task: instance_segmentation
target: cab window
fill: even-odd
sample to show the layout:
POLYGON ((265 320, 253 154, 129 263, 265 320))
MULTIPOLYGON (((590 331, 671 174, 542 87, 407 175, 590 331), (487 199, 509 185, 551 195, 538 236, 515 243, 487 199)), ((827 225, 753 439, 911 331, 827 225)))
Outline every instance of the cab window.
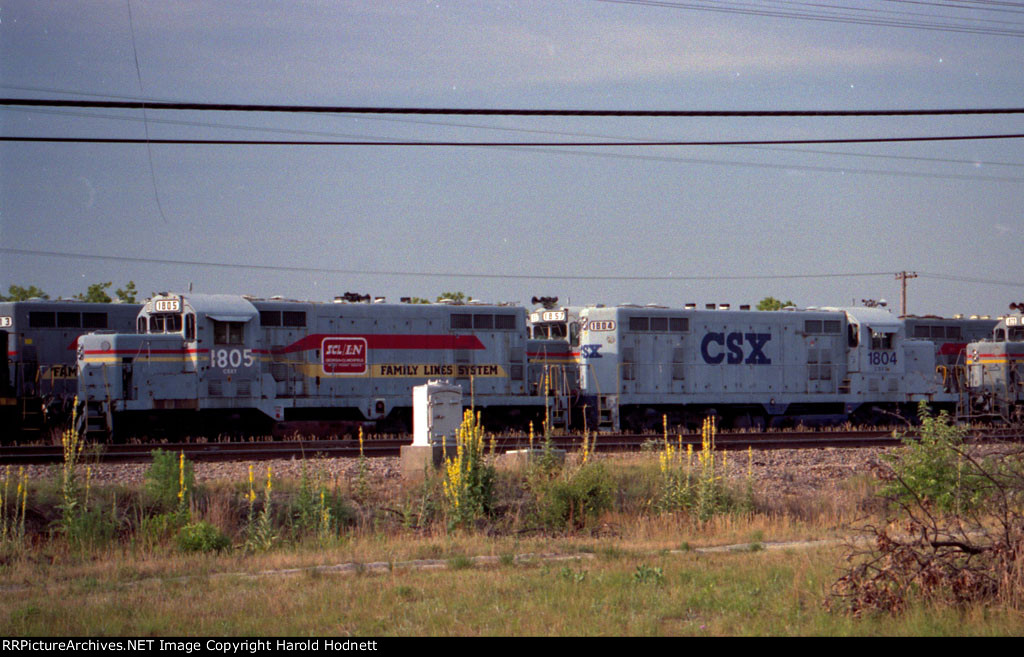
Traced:
POLYGON ((213 320, 213 324, 214 344, 229 345, 240 345, 244 343, 244 322, 221 321, 213 320))
POLYGON ((888 350, 893 348, 893 333, 873 332, 872 333, 871 350, 888 350))

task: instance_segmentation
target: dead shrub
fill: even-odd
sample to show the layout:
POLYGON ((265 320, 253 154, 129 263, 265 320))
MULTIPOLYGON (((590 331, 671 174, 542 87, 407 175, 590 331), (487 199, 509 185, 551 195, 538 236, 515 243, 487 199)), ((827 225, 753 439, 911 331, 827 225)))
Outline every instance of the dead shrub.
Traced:
POLYGON ((912 478, 901 468, 903 453, 890 460, 885 499, 900 521, 862 528, 871 538, 869 546, 851 544, 848 554, 849 568, 834 584, 825 604, 829 609, 857 615, 875 612, 900 613, 915 601, 959 606, 1001 604, 1013 609, 1024 609, 1024 448, 1001 445, 982 448, 949 443, 936 445, 935 452, 923 454, 919 444, 910 453, 914 469, 912 478), (922 462, 934 470, 954 474, 945 478, 949 492, 936 484, 943 478, 923 476, 922 462))

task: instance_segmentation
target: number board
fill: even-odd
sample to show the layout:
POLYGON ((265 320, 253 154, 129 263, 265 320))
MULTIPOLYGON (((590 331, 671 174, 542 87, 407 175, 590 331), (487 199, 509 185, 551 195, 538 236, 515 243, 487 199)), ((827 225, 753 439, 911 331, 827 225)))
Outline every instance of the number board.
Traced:
POLYGON ((181 311, 181 300, 177 298, 172 298, 170 299, 159 299, 154 301, 154 312, 161 313, 175 313, 181 311))

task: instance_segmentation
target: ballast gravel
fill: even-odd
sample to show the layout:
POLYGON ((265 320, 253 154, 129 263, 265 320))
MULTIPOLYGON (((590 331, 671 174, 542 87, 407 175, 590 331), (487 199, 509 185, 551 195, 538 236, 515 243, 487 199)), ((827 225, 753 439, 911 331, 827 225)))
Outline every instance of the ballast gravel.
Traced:
MULTIPOLYGON (((781 449, 773 450, 716 452, 717 467, 726 467, 729 479, 743 481, 750 471, 757 492, 773 496, 800 496, 812 493, 825 493, 858 476, 871 476, 883 467, 882 455, 890 448, 822 448, 818 449, 781 449)), ((247 481, 250 464, 257 480, 265 480, 268 465, 275 480, 301 478, 304 467, 308 474, 339 482, 352 481, 358 476, 359 460, 354 458, 312 458, 304 461, 297 459, 238 462, 195 462, 194 469, 198 483, 247 481)), ((142 484, 149 463, 109 464, 91 464, 90 479, 97 484, 142 484)), ((367 480, 375 487, 402 486, 403 481, 398 457, 366 458, 367 480)), ((600 454, 597 458, 612 463, 620 461, 637 463, 646 459, 657 465, 657 455, 653 453, 633 453, 629 454, 600 454)), ((33 479, 57 476, 60 465, 28 466, 28 476, 33 479)))

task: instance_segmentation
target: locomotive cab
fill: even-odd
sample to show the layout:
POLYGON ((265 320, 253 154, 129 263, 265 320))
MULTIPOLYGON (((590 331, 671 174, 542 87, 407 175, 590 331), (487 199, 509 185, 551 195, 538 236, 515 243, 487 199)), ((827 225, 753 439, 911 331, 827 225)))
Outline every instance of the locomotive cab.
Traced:
POLYGON ((253 382, 257 380, 259 371, 255 356, 257 309, 246 298, 229 295, 174 295, 160 294, 146 303, 138 317, 138 333, 149 335, 174 335, 181 343, 181 372, 205 373, 205 378, 209 381, 206 392, 213 397, 247 397, 253 394, 253 382))
POLYGON ((849 396, 846 403, 849 412, 859 411, 855 419, 871 422, 881 422, 888 411, 876 410, 891 407, 904 416, 914 417, 913 404, 922 400, 942 404, 949 400, 942 399, 942 382, 935 368, 936 350, 933 341, 921 339, 907 339, 905 323, 883 308, 853 308, 845 310, 848 322, 847 378, 840 389, 849 396), (862 409, 859 399, 870 400, 862 409))
MULTIPOLYGON (((253 395, 259 396, 259 370, 253 347, 256 339, 253 319, 258 316, 255 307, 244 298, 226 295, 172 295, 164 293, 149 299, 139 313, 136 322, 137 334, 91 334, 83 337, 79 349, 79 387, 86 405, 86 430, 92 433, 127 435, 150 432, 169 411, 199 410, 201 398, 210 398, 227 426, 248 427, 234 408, 245 407, 253 395)), ((174 413, 176 430, 202 430, 210 418, 174 413)))
POLYGON ((847 372, 852 373, 882 375, 902 373, 904 364, 901 355, 904 345, 904 332, 902 323, 886 310, 867 308, 846 309, 848 324, 848 355, 847 372))
POLYGON ((1000 319, 993 330, 991 339, 967 344, 968 385, 971 401, 969 414, 991 415, 1014 420, 1020 419, 1024 405, 1024 315, 1015 303, 1011 308, 1016 312, 1000 319))
POLYGON ((550 416, 554 425, 573 426, 583 426, 582 410, 577 408, 580 395, 580 342, 581 328, 579 307, 556 307, 557 299, 547 299, 545 305, 530 313, 529 339, 527 345, 529 394, 549 396, 550 416))

